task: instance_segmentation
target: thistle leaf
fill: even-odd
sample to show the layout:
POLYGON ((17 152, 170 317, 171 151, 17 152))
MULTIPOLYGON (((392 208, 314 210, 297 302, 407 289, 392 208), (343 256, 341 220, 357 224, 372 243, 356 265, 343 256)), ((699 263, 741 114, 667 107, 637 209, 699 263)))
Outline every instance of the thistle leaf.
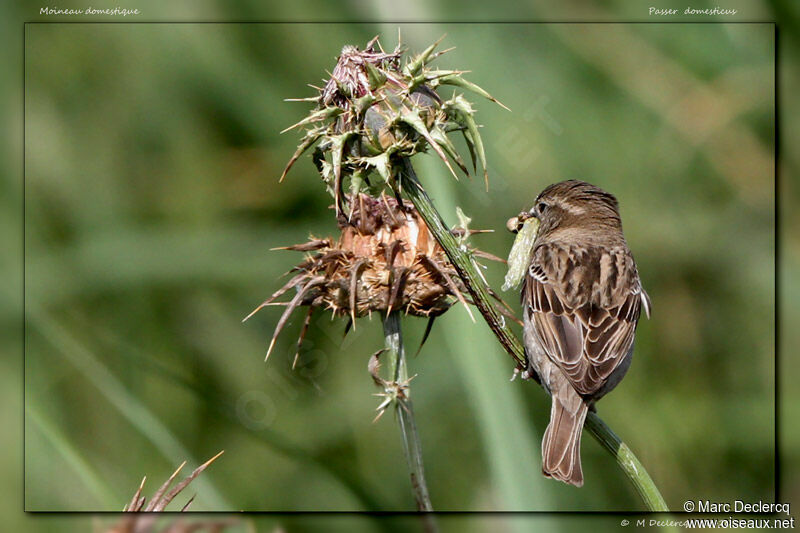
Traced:
POLYGON ((474 142, 469 131, 464 128, 460 128, 466 142, 471 159, 473 168, 473 171, 476 171, 476 156, 474 146, 474 142))
POLYGON ((418 87, 424 84, 427 84, 434 88, 438 84, 437 81, 441 78, 465 73, 469 71, 445 70, 437 70, 433 71, 423 71, 411 78, 411 79, 408 83, 408 87, 407 92, 411 92, 418 87))
POLYGON ((366 69, 369 82, 370 90, 375 91, 381 87, 385 84, 387 80, 387 76, 379 69, 374 65, 367 60, 364 64, 366 69))
POLYGON ((509 111, 511 110, 479 86, 466 80, 457 73, 453 74, 445 75, 431 81, 431 85, 450 85, 459 87, 468 90, 485 98, 499 105, 509 111))
POLYGON ((439 156, 443 161, 454 177, 458 180, 458 178, 444 152, 437 142, 434 140, 425 124, 419 115, 417 111, 407 111, 401 115, 398 120, 407 124, 423 137, 439 156))
POLYGON ((403 74, 408 77, 415 77, 429 61, 430 56, 438 45, 439 45, 446 35, 445 34, 426 49, 408 62, 403 69, 403 74))
POLYGON ((469 133, 469 137, 465 136, 475 153, 482 166, 486 188, 488 191, 488 174, 485 153, 481 137, 479 133, 477 124, 474 119, 474 111, 470 103, 462 95, 457 95, 452 99, 445 103, 445 109, 449 116, 464 126, 469 133))
POLYGON ((345 145, 350 138, 357 135, 358 132, 350 131, 339 135, 329 137, 331 144, 331 164, 333 169, 334 179, 333 186, 336 212, 337 216, 341 210, 342 184, 341 186, 342 157, 345 145))
POLYGON ((324 134, 324 130, 320 129, 316 129, 308 132, 303 138, 297 149, 287 164, 279 180, 279 183, 283 181, 290 169, 303 153, 307 150, 324 134))
POLYGON ((334 196, 335 194, 332 182, 333 180, 333 169, 331 164, 322 156, 322 152, 315 150, 314 156, 314 160, 320 174, 326 186, 328 193, 334 196))
POLYGON ((391 165, 389 159, 390 152, 386 151, 376 156, 370 157, 362 157, 360 160, 369 167, 375 168, 386 183, 390 185, 391 179, 391 165))
POLYGON ((344 83, 337 78, 331 77, 335 82, 339 93, 349 99, 353 96, 351 88, 348 84, 344 83))
POLYGON ((364 184, 363 170, 359 169, 355 169, 351 177, 350 188, 350 193, 352 198, 356 198, 361 191, 364 184))
MULTIPOLYGON (((446 70, 438 69, 436 70, 432 70, 424 71, 423 74, 424 77, 427 81, 432 82, 439 80, 447 79, 451 77, 458 77, 464 74, 471 72, 467 70, 446 70)), ((436 83, 432 83, 432 85, 436 85, 436 83)))
POLYGON ((466 215, 460 207, 456 207, 456 212, 459 222, 457 227, 462 229, 463 231, 460 236, 457 237, 460 245, 464 245, 470 234, 469 227, 470 222, 471 223, 472 219, 466 215))
POLYGON ((435 141, 460 168, 466 176, 469 176, 469 172, 462 159, 456 150, 455 147, 442 129, 435 125, 430 131, 431 136, 435 141))
POLYGON ((300 126, 333 118, 344 113, 344 109, 337 107, 328 107, 313 111, 310 115, 297 123, 280 132, 284 133, 300 126))
POLYGON ((369 93, 355 100, 354 107, 358 115, 362 117, 366 110, 374 104, 378 99, 373 95, 369 93))
POLYGON ((450 48, 437 52, 431 55, 430 56, 426 62, 426 63, 430 63, 439 57, 455 49, 457 47, 450 47, 450 48))

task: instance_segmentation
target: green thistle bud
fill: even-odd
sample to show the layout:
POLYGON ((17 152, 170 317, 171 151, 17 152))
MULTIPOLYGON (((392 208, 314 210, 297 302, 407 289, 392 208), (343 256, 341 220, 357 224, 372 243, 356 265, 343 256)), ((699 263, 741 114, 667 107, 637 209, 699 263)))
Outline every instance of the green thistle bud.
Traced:
POLYGON ((306 132, 282 175, 281 180, 301 155, 316 144, 314 159, 323 179, 336 201, 337 214, 343 210, 344 190, 363 190, 377 194, 386 184, 397 194, 401 186, 395 171, 398 158, 408 157, 430 150, 436 153, 455 177, 454 163, 465 175, 470 175, 467 168, 447 134, 460 130, 466 140, 474 168, 479 161, 488 181, 484 150, 471 104, 460 94, 445 102, 434 90, 441 85, 450 85, 468 90, 498 103, 489 93, 463 78, 464 71, 430 69, 430 62, 448 50, 434 54, 438 41, 400 67, 404 49, 399 45, 391 52, 384 52, 376 37, 368 43, 365 51, 349 45, 343 48, 329 79, 316 97, 293 100, 314 102, 318 105, 304 119, 283 131, 305 126, 306 132), (378 177, 378 183, 371 183, 370 177, 378 177), (357 175, 357 183, 347 185, 357 175))

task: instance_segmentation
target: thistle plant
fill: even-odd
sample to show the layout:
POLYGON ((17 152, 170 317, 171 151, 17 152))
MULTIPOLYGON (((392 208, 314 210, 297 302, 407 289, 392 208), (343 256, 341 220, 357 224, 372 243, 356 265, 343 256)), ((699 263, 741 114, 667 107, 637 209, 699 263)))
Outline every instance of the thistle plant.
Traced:
MULTIPOLYGON (((310 114, 284 131, 303 127, 302 139, 279 179, 283 180, 296 161, 308 151, 333 201, 342 236, 335 246, 331 240, 315 240, 289 249, 319 252, 297 268, 294 278, 262 305, 278 305, 274 300, 292 288, 297 290, 278 324, 270 349, 292 310, 301 304, 310 306, 306 326, 314 307, 327 307, 337 314, 349 314, 352 320, 376 309, 384 313, 385 348, 370 359, 370 370, 376 383, 383 387, 381 409, 395 403, 418 509, 430 510, 413 412, 399 321, 399 312, 433 317, 450 307, 435 297, 423 302, 413 297, 412 275, 438 286, 437 293, 474 304, 520 371, 528 367, 523 347, 509 326, 508 313, 486 281, 477 262, 478 252, 465 245, 466 227, 460 233, 447 227, 416 174, 411 161, 418 153, 433 152, 457 180, 459 172, 469 177, 470 171, 449 136, 462 135, 466 143, 473 173, 480 169, 488 191, 488 175, 484 148, 472 105, 459 88, 504 106, 483 89, 463 78, 466 71, 434 69, 430 64, 448 50, 436 52, 438 42, 403 62, 404 48, 399 44, 392 52, 386 52, 375 37, 363 50, 345 45, 328 80, 315 96, 291 100, 315 104, 310 114), (437 241, 426 257, 435 256, 435 268, 423 265, 424 259, 395 268, 393 246, 409 251, 411 242, 394 246, 383 228, 363 239, 365 202, 373 207, 383 203, 397 220, 409 215, 416 228, 424 228, 426 241, 437 241), (373 286, 383 288, 383 296, 369 300, 370 284, 366 263, 358 263, 355 243, 371 240, 376 244, 360 257, 369 257, 374 268, 388 270, 387 281, 373 286), (389 359, 390 380, 378 376, 380 354, 389 359), (445 99, 436 90, 453 86, 453 95, 445 99), (395 202, 389 203, 383 191, 388 191, 395 202)), ((633 454, 595 413, 588 414, 586 426, 615 457, 652 510, 667 510, 654 484, 633 454)), ((526 376, 540 382, 535 373, 526 376)))
MULTIPOLYGON (((149 500, 142 494, 146 481, 146 475, 142 480, 131 500, 123 509, 123 517, 113 525, 103 530, 107 533, 183 533, 202 531, 217 532, 223 531, 236 524, 234 520, 208 520, 187 522, 182 520, 169 520, 158 527, 158 513, 166 511, 167 506, 180 494, 210 465, 225 452, 221 451, 191 472, 189 475, 172 487, 173 483, 187 462, 182 463, 175 471, 159 488, 149 500)), ((186 512, 194 500, 194 495, 180 508, 180 512, 186 512)))
MULTIPOLYGON (((400 314, 429 318, 423 342, 427 337, 434 320, 459 300, 470 312, 463 282, 415 206, 402 200, 401 165, 417 154, 432 150, 456 177, 455 166, 466 176, 470 172, 448 135, 458 132, 466 141, 474 171, 479 163, 487 180, 485 153, 471 104, 459 93, 446 100, 435 91, 441 85, 467 89, 496 102, 492 96, 463 77, 464 71, 432 69, 429 63, 446 51, 435 52, 437 43, 401 65, 404 49, 400 44, 391 52, 384 51, 376 36, 363 50, 345 45, 328 80, 315 97, 295 100, 316 104, 308 116, 284 131, 303 127, 305 131, 300 143, 281 176, 281 182, 300 155, 313 148, 312 158, 328 192, 332 195, 340 238, 316 239, 283 248, 313 253, 291 271, 293 276, 245 319, 269 304, 287 306, 274 331, 267 353, 268 358, 279 335, 295 308, 303 306, 309 307, 296 348, 295 363, 315 309, 328 309, 336 316, 348 317, 348 329, 358 318, 378 311, 383 319, 385 339, 384 358, 389 361, 389 379, 380 378, 377 365, 370 359, 370 372, 382 391, 377 420, 390 405, 395 405, 417 506, 421 510, 432 510, 424 476, 421 449, 410 399, 410 385, 402 339, 400 314), (288 302, 277 300, 294 288, 294 294, 288 302)), ((474 232, 465 226, 447 232, 476 266, 478 258, 498 259, 468 246, 467 239, 474 232)))
MULTIPOLYGON (((267 353, 268 359, 279 335, 297 307, 308 307, 298 341, 292 368, 298 361, 303 341, 315 311, 330 311, 333 316, 348 320, 345 331, 355 326, 358 318, 379 314, 383 320, 386 345, 380 352, 390 361, 388 379, 379 377, 378 354, 370 359, 369 370, 375 382, 381 389, 376 422, 390 406, 396 406, 417 504, 420 510, 432 510, 425 482, 420 443, 415 424, 400 323, 400 315, 429 318, 422 344, 426 340, 435 319, 460 301, 470 313, 464 286, 441 247, 433 237, 414 206, 384 194, 374 197, 360 192, 357 197, 344 196, 351 209, 346 217, 342 212, 337 218, 340 233, 337 240, 312 238, 307 242, 278 249, 307 252, 305 259, 291 270, 289 280, 251 313, 245 320, 266 306, 286 306, 275 328, 267 353), (295 294, 287 301, 285 295, 293 289, 295 294)), ((477 257, 501 260, 469 246, 467 240, 470 235, 481 231, 457 227, 452 234, 477 257)))

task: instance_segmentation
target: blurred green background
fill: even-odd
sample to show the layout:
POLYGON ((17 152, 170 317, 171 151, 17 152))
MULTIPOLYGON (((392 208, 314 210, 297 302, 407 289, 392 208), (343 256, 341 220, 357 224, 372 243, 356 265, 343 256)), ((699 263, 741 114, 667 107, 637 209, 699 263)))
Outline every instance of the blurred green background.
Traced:
MULTIPOLYGON (((473 217, 473 226, 498 230, 472 242, 502 257, 512 241, 503 224, 549 183, 577 176, 618 195, 627 234, 655 312, 638 330, 636 360, 625 382, 599 405, 599 412, 640 457, 673 509, 688 499, 772 501, 775 477, 774 436, 774 28, 770 25, 503 25, 426 24, 112 25, 27 25, 26 30, 26 377, 25 508, 29 510, 119 510, 146 473, 152 490, 185 458, 194 466, 223 448, 227 453, 196 481, 196 510, 411 510, 413 506, 396 426, 389 416, 372 425, 375 389, 366 371, 367 356, 381 346, 380 324, 366 321, 342 340, 343 323, 316 319, 297 372, 289 369, 301 313, 286 330, 268 365, 262 358, 280 311, 266 310, 244 325, 239 320, 280 285, 279 278, 301 255, 268 249, 335 231, 327 197, 308 158, 303 158, 280 187, 275 181, 298 141, 296 133, 277 134, 306 114, 306 105, 285 103, 282 99, 310 95, 344 43, 362 44, 379 32, 386 47, 395 45, 398 27, 413 52, 446 33, 444 45, 458 48, 439 60, 442 68, 460 68, 512 109, 512 114, 474 96, 490 166, 491 190, 486 194, 480 180, 454 182, 433 156, 418 156, 417 168, 446 218, 454 223, 456 205, 473 217)), ((462 309, 455 308, 439 320, 421 355, 411 361, 415 402, 433 503, 439 510, 639 510, 641 503, 610 457, 587 434, 582 446, 586 485, 580 491, 540 478, 539 440, 549 412, 548 398, 532 383, 508 382, 513 365, 483 324, 473 325, 462 309)), ((425 322, 405 320, 407 343, 414 350, 425 322)), ((798 481, 784 478, 784 500, 798 498, 798 481)), ((498 288, 504 269, 491 265, 487 277, 498 288)), ((19 318, 6 307, 5 328, 15 328, 19 318)), ((478 521, 475 531, 495 526, 478 521)))

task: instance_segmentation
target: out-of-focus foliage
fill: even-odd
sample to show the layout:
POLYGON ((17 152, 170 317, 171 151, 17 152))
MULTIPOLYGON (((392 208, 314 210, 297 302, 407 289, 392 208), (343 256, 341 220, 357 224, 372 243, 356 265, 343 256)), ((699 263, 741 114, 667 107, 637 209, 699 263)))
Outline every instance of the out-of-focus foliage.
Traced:
MULTIPOLYGON (((137 25, 29 25, 26 29, 26 462, 25 507, 29 510, 120 510, 145 474, 161 480, 188 456, 191 468, 223 448, 227 453, 195 481, 195 510, 413 509, 397 428, 387 417, 372 425, 375 390, 366 368, 368 356, 382 345, 379 322, 363 320, 343 339, 342 325, 319 314, 311 326, 297 370, 292 373, 293 335, 284 335, 267 365, 262 359, 281 309, 267 309, 243 326, 239 321, 273 289, 297 257, 268 249, 336 232, 331 203, 309 158, 301 158, 283 185, 276 182, 298 139, 278 132, 303 117, 308 108, 282 99, 310 95, 345 43, 362 45, 378 32, 391 48, 397 24, 137 25)), ((544 186, 563 179, 582 178, 617 194, 627 235, 653 303, 653 319, 640 323, 635 362, 624 383, 598 405, 603 417, 637 453, 674 509, 688 499, 772 501, 775 472, 774 451, 774 28, 770 25, 647 25, 411 24, 398 26, 413 52, 446 33, 444 45, 458 48, 439 59, 441 68, 469 68, 469 77, 511 108, 511 113, 473 97, 489 162, 490 192, 479 179, 456 183, 434 155, 419 155, 417 170, 444 216, 455 224, 458 205, 482 228, 495 228, 497 233, 473 237, 476 247, 505 257, 514 237, 505 231, 505 220, 529 205, 544 186)), ((533 383, 508 382, 513 365, 482 323, 473 324, 461 308, 442 316, 418 358, 410 360, 416 409, 433 505, 440 510, 633 510, 642 506, 611 458, 589 437, 582 442, 586 484, 580 491, 540 478, 539 440, 550 408, 546 397, 533 383)), ((421 339, 425 320, 404 320, 409 347, 421 339)), ((486 278, 499 289, 505 271, 491 264, 486 278)), ((18 316, 2 306, 4 328, 16 327, 18 316)), ((488 520, 471 524, 475 532, 493 528, 488 520)), ((299 330, 301 314, 287 328, 299 330)))

